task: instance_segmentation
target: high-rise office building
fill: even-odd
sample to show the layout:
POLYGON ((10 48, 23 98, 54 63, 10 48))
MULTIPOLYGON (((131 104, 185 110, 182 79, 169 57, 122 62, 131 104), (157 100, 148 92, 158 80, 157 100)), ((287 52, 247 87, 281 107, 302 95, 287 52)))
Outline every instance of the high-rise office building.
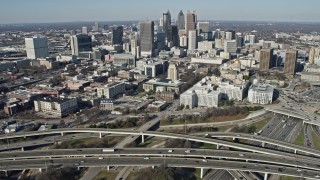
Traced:
POLYGON ((309 64, 314 64, 315 52, 315 48, 312 47, 310 50, 309 55, 309 64))
POLYGON ((156 40, 156 48, 159 50, 164 50, 166 45, 166 32, 161 30, 162 31, 157 31, 156 40))
POLYGON ((295 50, 289 49, 291 50, 287 50, 285 60, 284 72, 287 74, 294 75, 296 71, 296 66, 297 62, 298 52, 299 51, 295 50))
POLYGON ((177 19, 177 23, 176 23, 178 27, 178 29, 185 29, 185 17, 183 11, 181 10, 178 15, 177 19))
POLYGON ((188 43, 188 39, 187 36, 180 36, 180 40, 179 43, 180 47, 187 47, 188 43))
POLYGON ((198 26, 197 27, 199 35, 201 33, 209 32, 209 22, 198 22, 198 26))
POLYGON ((92 38, 90 36, 83 34, 77 34, 79 35, 74 35, 70 37, 71 39, 70 43, 71 45, 72 55, 80 56, 79 55, 80 52, 92 51, 92 38))
POLYGON ((82 27, 82 34, 88 34, 88 28, 86 27, 82 27))
POLYGON ((93 26, 92 27, 92 31, 98 31, 99 30, 99 26, 98 22, 95 22, 93 26))
POLYGON ((179 79, 178 75, 178 71, 176 65, 174 64, 170 64, 168 68, 168 76, 167 78, 172 80, 173 81, 177 81, 179 79))
POLYGON ((142 21, 144 22, 140 22, 140 41, 141 55, 144 56, 152 56, 153 54, 154 35, 154 22, 152 21, 142 21))
POLYGON ((123 26, 118 26, 112 29, 113 34, 112 35, 112 44, 116 45, 117 44, 121 45, 122 43, 123 45, 123 26))
POLYGON ((137 51, 138 41, 137 39, 132 39, 130 40, 131 48, 131 54, 135 56, 136 59, 137 57, 137 53, 138 55, 137 51))
POLYGON ((186 19, 185 22, 185 31, 188 36, 190 30, 196 30, 196 25, 197 17, 195 11, 192 12, 188 11, 188 12, 185 19, 186 19))
POLYGON ((171 24, 171 15, 169 9, 167 12, 163 13, 163 29, 166 33, 167 32, 171 24))
POLYGON ((257 39, 256 41, 256 35, 249 35, 249 43, 252 44, 256 43, 257 39))
POLYGON ((237 49, 237 42, 234 40, 228 40, 230 41, 225 41, 224 44, 224 52, 229 53, 236 53, 237 49))
POLYGON ((167 33, 167 40, 168 42, 172 42, 173 47, 174 46, 178 46, 179 44, 179 36, 178 27, 175 25, 170 25, 170 26, 167 33))
POLYGON ((259 57, 260 63, 260 70, 264 71, 269 70, 272 66, 273 49, 262 49, 261 48, 259 57))
POLYGON ((225 33, 225 38, 229 40, 232 40, 236 39, 236 32, 233 30, 227 30, 225 33))
POLYGON ((234 36, 236 36, 237 46, 238 47, 243 47, 244 45, 244 38, 243 38, 241 33, 238 33, 234 36))
POLYGON ((48 43, 48 41, 46 37, 34 37, 32 38, 25 38, 25 43, 28 60, 29 59, 45 58, 49 56, 48 43))
POLYGON ((197 48, 197 31, 195 30, 190 30, 188 34, 188 50, 196 50, 197 48))

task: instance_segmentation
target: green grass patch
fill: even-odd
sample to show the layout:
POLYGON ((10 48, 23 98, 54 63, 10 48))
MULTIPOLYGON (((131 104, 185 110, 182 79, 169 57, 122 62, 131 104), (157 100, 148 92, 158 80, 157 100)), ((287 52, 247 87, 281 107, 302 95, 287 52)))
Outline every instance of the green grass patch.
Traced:
POLYGON ((258 131, 262 129, 272 118, 271 117, 264 120, 259 121, 252 124, 253 125, 255 126, 258 131))
POLYGON ((147 138, 144 143, 141 143, 136 146, 138 147, 151 147, 160 143, 165 140, 162 139, 153 137, 149 137, 151 138, 147 138))
POLYGON ((312 137, 312 139, 314 146, 315 149, 320 150, 320 139, 316 133, 312 131, 312 135, 311 133, 312 137))
POLYGON ((201 172, 201 169, 200 168, 196 168, 194 174, 197 180, 201 180, 200 176, 201 172))
POLYGON ((211 144, 203 143, 200 147, 200 148, 209 149, 215 149, 216 150, 217 149, 217 145, 213 144, 211 144))
POLYGON ((118 174, 118 172, 112 172, 104 170, 105 171, 101 171, 97 176, 92 179, 97 180, 112 180, 116 179, 116 178, 118 174))
POLYGON ((295 180, 297 178, 286 176, 282 176, 281 175, 280 180, 295 180))
POLYGON ((300 131, 294 142, 294 144, 301 145, 299 146, 304 146, 304 135, 303 131, 300 131))

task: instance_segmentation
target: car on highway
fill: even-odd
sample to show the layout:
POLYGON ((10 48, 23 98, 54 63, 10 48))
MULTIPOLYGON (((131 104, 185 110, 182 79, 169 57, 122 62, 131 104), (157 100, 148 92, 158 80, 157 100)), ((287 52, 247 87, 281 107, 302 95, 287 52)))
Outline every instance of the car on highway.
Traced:
POLYGON ((170 149, 170 150, 167 151, 170 153, 172 153, 174 151, 170 149))
POLYGON ((101 160, 105 158, 102 157, 97 158, 101 160))
POLYGON ((149 160, 150 158, 149 157, 145 157, 144 160, 149 160))
POLYGON ((207 160, 205 159, 203 159, 202 162, 207 162, 207 160))

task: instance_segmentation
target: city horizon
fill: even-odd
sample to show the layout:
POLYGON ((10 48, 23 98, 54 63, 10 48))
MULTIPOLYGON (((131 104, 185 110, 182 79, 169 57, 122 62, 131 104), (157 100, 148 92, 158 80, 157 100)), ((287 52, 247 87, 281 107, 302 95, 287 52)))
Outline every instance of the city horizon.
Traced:
POLYGON ((59 0, 52 2, 44 2, 37 0, 31 0, 31 2, 20 2, 16 0, 2 2, 0 9, 0 24, 42 23, 70 22, 85 21, 104 21, 109 18, 113 21, 132 21, 127 20, 129 16, 134 21, 138 19, 142 20, 146 18, 154 20, 159 20, 162 13, 169 9, 174 20, 181 9, 186 13, 188 10, 195 11, 199 16, 198 18, 203 20, 207 19, 226 21, 255 21, 290 22, 320 22, 318 18, 319 14, 316 8, 320 3, 315 0, 308 1, 314 6, 306 6, 304 2, 296 0, 292 1, 286 0, 279 2, 272 0, 262 6, 252 0, 246 0, 239 2, 221 2, 217 3, 206 0, 196 4, 190 1, 183 1, 179 0, 172 2, 165 0, 161 2, 153 1, 142 1, 138 3, 125 0, 121 4, 117 2, 97 2, 99 1, 88 2, 81 0, 76 3, 59 0), (82 12, 90 11, 90 13, 82 13, 82 12), (19 8, 15 5, 19 3, 19 8), (72 12, 72 8, 77 9, 72 12))

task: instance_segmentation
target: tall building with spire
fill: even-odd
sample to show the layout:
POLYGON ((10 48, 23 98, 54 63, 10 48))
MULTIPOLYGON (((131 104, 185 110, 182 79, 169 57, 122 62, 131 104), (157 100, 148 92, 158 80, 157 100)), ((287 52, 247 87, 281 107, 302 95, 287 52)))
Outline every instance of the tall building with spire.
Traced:
POLYGON ((177 24, 178 29, 185 29, 185 17, 183 11, 181 10, 178 15, 177 20, 176 26, 177 24))
POLYGON ((193 30, 197 30, 196 29, 197 16, 194 10, 193 12, 188 11, 188 12, 185 19, 186 19, 185 22, 185 30, 186 34, 189 34, 189 31, 193 30))
POLYGON ((171 24, 171 14, 169 10, 167 12, 163 13, 163 29, 164 31, 168 31, 169 28, 171 24))

